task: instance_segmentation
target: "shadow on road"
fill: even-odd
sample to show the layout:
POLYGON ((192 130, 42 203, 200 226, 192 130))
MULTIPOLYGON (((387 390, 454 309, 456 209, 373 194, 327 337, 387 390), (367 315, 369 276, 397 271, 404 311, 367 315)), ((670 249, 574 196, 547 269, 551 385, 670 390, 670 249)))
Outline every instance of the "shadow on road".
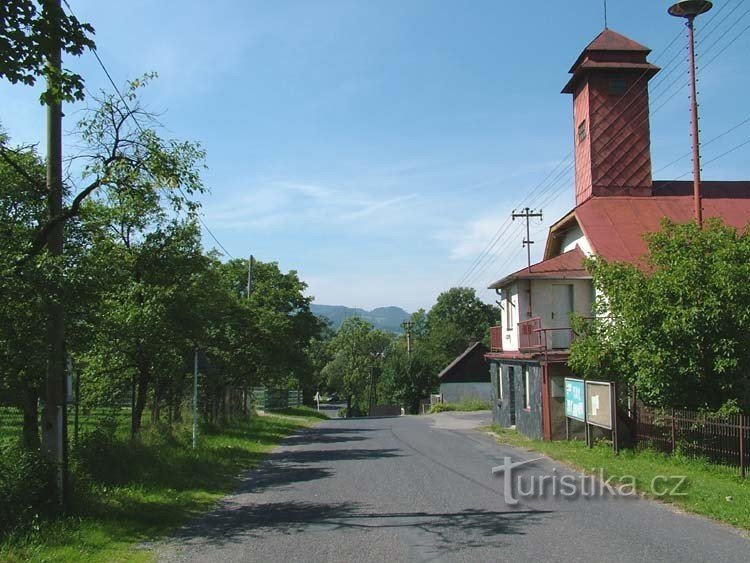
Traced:
POLYGON ((335 504, 303 502, 277 502, 248 505, 229 504, 190 528, 183 530, 181 537, 204 544, 213 545, 233 544, 252 539, 305 532, 313 528, 329 531, 365 531, 369 529, 409 529, 409 533, 420 532, 424 535, 425 546, 445 552, 474 547, 498 547, 503 545, 503 536, 525 534, 528 526, 540 523, 548 515, 549 511, 531 511, 503 512, 483 510, 466 510, 455 512, 368 512, 366 507, 352 502, 344 502, 335 504))

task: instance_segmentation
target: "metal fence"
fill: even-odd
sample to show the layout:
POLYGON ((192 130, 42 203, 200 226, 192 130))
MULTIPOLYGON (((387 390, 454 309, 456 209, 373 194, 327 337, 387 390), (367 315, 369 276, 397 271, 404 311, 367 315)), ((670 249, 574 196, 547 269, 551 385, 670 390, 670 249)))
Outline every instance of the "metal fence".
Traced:
POLYGON ((750 443, 750 417, 743 415, 735 415, 723 417, 693 411, 669 409, 653 409, 646 407, 639 407, 637 411, 636 430, 637 446, 643 448, 648 448, 667 453, 680 453, 688 456, 705 458, 714 463, 738 468, 743 479, 750 462, 750 453, 747 448, 750 443))
POLYGON ((302 392, 298 390, 276 389, 263 387, 254 387, 252 391, 256 408, 264 410, 282 409, 301 406, 303 402, 302 392))

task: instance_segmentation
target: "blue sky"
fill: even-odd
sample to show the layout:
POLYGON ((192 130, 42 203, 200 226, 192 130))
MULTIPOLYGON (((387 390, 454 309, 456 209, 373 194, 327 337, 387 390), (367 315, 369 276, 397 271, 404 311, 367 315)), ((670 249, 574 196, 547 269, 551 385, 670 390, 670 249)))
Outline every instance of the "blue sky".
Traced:
MULTIPOLYGON (((543 206, 545 220, 532 226, 537 242, 532 257, 539 258, 548 226, 574 205, 571 172, 556 179, 556 167, 572 149, 572 101, 560 91, 578 54, 603 28, 602 1, 542 2, 375 0, 322 1, 132 0, 126 3, 69 0, 78 17, 95 25, 98 52, 117 82, 156 70, 160 77, 144 94, 148 107, 162 114, 166 136, 200 141, 208 153, 205 181, 212 193, 202 197, 204 221, 234 257, 250 255, 298 271, 319 303, 365 307, 396 305, 411 310, 431 306, 438 294, 458 282, 517 205, 543 206), (544 196, 527 202, 523 199, 553 171, 544 196)), ((650 59, 673 73, 652 91, 652 149, 653 164, 657 179, 672 179, 691 170, 689 157, 660 170, 690 149, 688 101, 684 36, 664 51, 684 26, 665 12, 670 3, 656 0, 609 0, 609 27, 654 49, 650 59)), ((726 0, 704 17, 703 63, 717 57, 701 72, 700 91, 702 140, 707 140, 749 117, 746 100, 750 81, 745 53, 750 52, 750 5, 739 0, 726 0)), ((44 139, 44 114, 35 89, 1 83, 0 121, 15 142, 38 142, 44 139)), ((486 260, 467 279, 488 302, 495 296, 484 286, 525 263, 520 222, 512 223, 486 260)), ((703 167, 706 179, 750 179, 750 144, 703 167)), ((107 87, 106 80, 91 54, 65 63, 83 74, 90 90, 107 87)), ((704 148, 704 162, 750 138, 749 123, 704 148)), ((73 126, 74 108, 68 108, 67 129, 73 126)))

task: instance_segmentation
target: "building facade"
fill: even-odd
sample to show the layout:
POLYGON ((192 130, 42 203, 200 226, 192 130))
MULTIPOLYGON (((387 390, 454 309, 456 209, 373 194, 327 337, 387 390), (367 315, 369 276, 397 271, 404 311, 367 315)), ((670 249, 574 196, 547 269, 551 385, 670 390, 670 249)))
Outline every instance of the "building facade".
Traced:
MULTIPOLYGON (((499 294, 504 313, 501 326, 491 327, 489 359, 493 394, 493 419, 504 427, 516 426, 522 433, 537 438, 554 439, 565 438, 564 377, 572 375, 567 365, 570 345, 575 336, 571 328, 570 315, 591 316, 596 297, 590 276, 585 267, 585 258, 592 256, 638 264, 648 249, 643 234, 658 231, 663 217, 678 222, 692 221, 694 210, 692 181, 653 181, 651 165, 648 82, 660 69, 647 61, 649 49, 607 28, 586 47, 570 70, 571 77, 562 92, 573 96, 573 123, 576 206, 551 226, 547 237, 543 261, 508 275, 489 286, 499 294)), ((720 217, 728 224, 743 229, 750 220, 750 182, 701 182, 703 217, 720 217)))

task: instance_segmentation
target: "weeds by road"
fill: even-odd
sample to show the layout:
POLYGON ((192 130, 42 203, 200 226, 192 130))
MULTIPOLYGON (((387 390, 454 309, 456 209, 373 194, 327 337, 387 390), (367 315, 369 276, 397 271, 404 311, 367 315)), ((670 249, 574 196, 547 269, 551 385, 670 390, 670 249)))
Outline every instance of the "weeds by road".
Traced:
POLYGON ((742 480, 734 469, 712 464, 707 461, 678 455, 670 456, 647 450, 624 450, 617 454, 613 452, 610 444, 601 443, 590 449, 581 441, 543 441, 529 439, 516 431, 493 425, 484 429, 493 432, 500 443, 541 452, 552 458, 587 472, 597 473, 602 468, 606 477, 612 476, 616 479, 625 475, 635 477, 637 489, 649 497, 652 480, 658 476, 686 476, 682 491, 685 495, 674 496, 668 495, 660 496, 659 500, 675 505, 682 509, 739 527, 750 530, 750 479, 742 480))
POLYGON ((12 534, 0 543, 0 562, 35 561, 150 561, 153 557, 147 547, 148 543, 174 531, 192 516, 207 509, 220 498, 233 490, 241 473, 258 465, 269 451, 285 437, 299 429, 315 424, 321 416, 311 409, 295 409, 281 414, 268 414, 219 429, 206 429, 201 436, 200 447, 194 450, 190 446, 190 434, 187 427, 169 431, 152 431, 146 434, 141 444, 133 446, 120 437, 108 445, 96 444, 86 474, 78 477, 79 501, 68 516, 32 525, 30 529, 12 534))

